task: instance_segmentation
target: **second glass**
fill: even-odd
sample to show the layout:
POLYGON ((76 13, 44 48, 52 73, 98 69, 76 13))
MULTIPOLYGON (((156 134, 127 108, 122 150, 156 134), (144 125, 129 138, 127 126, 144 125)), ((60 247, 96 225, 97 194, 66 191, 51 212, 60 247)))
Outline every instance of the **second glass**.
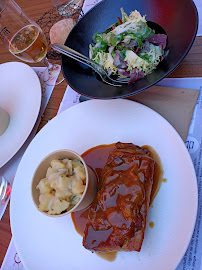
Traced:
POLYGON ((83 0, 51 0, 51 1, 53 5, 57 10, 59 14, 65 17, 66 16, 68 16, 74 14, 77 10, 81 9, 83 2, 83 0))

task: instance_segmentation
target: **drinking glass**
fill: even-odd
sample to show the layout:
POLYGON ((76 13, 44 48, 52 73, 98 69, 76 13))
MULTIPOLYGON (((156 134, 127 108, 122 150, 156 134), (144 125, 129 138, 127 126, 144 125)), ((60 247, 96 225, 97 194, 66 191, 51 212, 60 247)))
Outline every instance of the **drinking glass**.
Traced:
POLYGON ((47 84, 54 85, 57 77, 60 72, 60 66, 56 64, 52 64, 47 60, 46 56, 48 47, 47 42, 45 36, 42 31, 38 24, 29 18, 13 0, 0 0, 0 37, 4 44, 14 56, 26 62, 35 63, 42 62, 47 68, 44 74, 44 80, 47 84))
POLYGON ((59 14, 65 17, 73 14, 82 7, 83 1, 84 0, 51 0, 51 1, 53 5, 57 10, 59 14))
POLYGON ((6 202, 8 199, 10 195, 11 191, 11 186, 9 182, 2 176, 0 176, 0 205, 6 203, 6 202))

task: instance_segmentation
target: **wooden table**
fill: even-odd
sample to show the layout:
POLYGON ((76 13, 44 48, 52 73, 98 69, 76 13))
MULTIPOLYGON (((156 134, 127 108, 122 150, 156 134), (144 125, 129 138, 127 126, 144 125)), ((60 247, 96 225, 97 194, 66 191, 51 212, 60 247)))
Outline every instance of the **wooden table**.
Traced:
MULTIPOLYGON (((171 77, 176 77, 180 78, 185 77, 202 77, 202 37, 197 37, 190 51, 178 68, 168 76, 171 77)), ((56 115, 61 101, 65 92, 66 86, 67 88, 67 84, 65 81, 55 87, 52 94, 39 127, 39 130, 51 119, 56 115)), ((52 7, 51 1, 45 0, 37 0, 33 1, 29 0, 15 0, 18 4, 24 11, 29 17, 36 21, 40 17, 48 10, 52 7)), ((8 247, 11 239, 11 234, 9 212, 9 203, 6 211, 0 223, 0 266, 1 266, 8 247)), ((0 64, 5 62, 16 61, 16 59, 4 46, 0 41, 0 64)), ((40 66, 40 64, 30 65, 33 66, 40 66)))

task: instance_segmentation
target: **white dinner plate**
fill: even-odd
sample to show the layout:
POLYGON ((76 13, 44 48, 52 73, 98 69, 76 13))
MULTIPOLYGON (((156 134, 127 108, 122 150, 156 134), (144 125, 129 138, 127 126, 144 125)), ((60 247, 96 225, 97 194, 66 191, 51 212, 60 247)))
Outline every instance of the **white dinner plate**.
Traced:
POLYGON ((96 100, 91 100, 72 107, 53 119, 38 133, 25 152, 17 171, 11 196, 11 224, 12 232, 18 253, 26 269, 31 270, 54 270, 59 269, 84 270, 136 270, 174 270, 182 258, 187 248, 192 235, 195 223, 197 208, 197 183, 194 168, 188 152, 181 138, 169 123, 157 113, 147 107, 135 102, 127 100, 110 100, 106 101, 96 100), (82 237, 76 232, 70 215, 59 218, 48 217, 39 212, 34 205, 31 196, 31 181, 35 169, 44 156, 57 149, 67 148, 75 151, 80 154, 92 147, 103 144, 110 144, 118 141, 125 142, 131 142, 138 145, 150 145, 155 149, 161 158, 164 171, 164 178, 168 179, 161 187, 153 203, 153 208, 149 208, 148 223, 154 221, 154 229, 147 226, 141 252, 119 252, 117 258, 114 262, 108 262, 87 250, 82 245, 82 237))
POLYGON ((41 86, 38 77, 31 67, 23 63, 19 62, 7 62, 9 63, 0 64, 0 106, 9 113, 10 117, 10 121, 7 129, 0 137, 0 168, 14 156, 14 155, 20 148, 26 140, 32 129, 36 121, 39 111, 41 103, 41 86))

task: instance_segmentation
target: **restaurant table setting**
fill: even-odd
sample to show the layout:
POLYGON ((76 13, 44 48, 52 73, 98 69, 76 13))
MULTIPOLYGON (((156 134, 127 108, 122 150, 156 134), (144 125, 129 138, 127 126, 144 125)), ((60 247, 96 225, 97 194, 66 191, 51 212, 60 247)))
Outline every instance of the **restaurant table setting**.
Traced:
MULTIPOLYGON (((14 206, 22 204, 15 192, 23 194, 27 186, 23 187, 21 191, 15 184, 15 179, 19 184, 23 173, 23 167, 29 166, 29 156, 33 151, 33 159, 35 163, 48 152, 65 146, 65 134, 54 134, 54 130, 62 130, 62 125, 68 121, 74 135, 68 135, 70 142, 66 144, 71 146, 80 153, 93 146, 99 145, 102 140, 106 143, 112 143, 111 139, 119 141, 119 136, 127 141, 133 136, 137 135, 137 140, 141 141, 138 136, 152 129, 150 143, 154 143, 156 134, 162 134, 162 142, 158 141, 160 146, 165 152, 169 152, 169 148, 175 148, 176 160, 182 159, 179 166, 183 166, 183 161, 186 167, 179 170, 179 178, 184 178, 186 182, 190 184, 190 189, 193 193, 193 198, 185 199, 189 191, 188 185, 181 194, 188 209, 190 202, 197 216, 189 216, 189 209, 187 213, 191 222, 183 227, 187 234, 180 241, 186 245, 185 249, 173 255, 177 270, 202 270, 202 246, 201 217, 202 201, 201 196, 202 142, 201 138, 202 128, 201 120, 202 114, 202 98, 201 94, 202 84, 202 77, 194 78, 165 78, 141 92, 132 96, 123 96, 123 98, 106 100, 92 99, 87 94, 87 97, 67 86, 66 90, 56 117, 52 120, 36 135, 38 127, 53 90, 58 74, 52 80, 50 84, 44 81, 45 67, 30 68, 27 64, 15 62, 1 64, 0 67, 5 73, 5 84, 8 80, 6 76, 11 76, 6 70, 8 65, 10 70, 17 65, 18 73, 15 78, 19 81, 15 86, 20 85, 21 72, 27 72, 25 87, 20 87, 23 96, 27 96, 26 106, 30 107, 30 102, 34 97, 33 112, 27 113, 29 109, 22 105, 20 98, 18 107, 22 107, 21 115, 17 119, 20 127, 23 123, 25 127, 20 135, 17 124, 9 133, 10 139, 13 144, 7 146, 8 137, 2 142, 1 149, 8 148, 5 155, 0 157, 0 175, 10 182, 11 194, 13 183, 15 193, 12 194, 11 206, 11 227, 16 233, 12 238, 1 268, 2 270, 21 269, 36 269, 40 265, 41 269, 56 269, 58 263, 61 269, 68 267, 56 261, 43 261, 43 255, 36 257, 35 249, 37 249, 36 242, 29 249, 29 241, 21 239, 23 234, 29 232, 24 227, 21 231, 20 224, 23 218, 20 211, 13 213, 14 206), (110 127, 112 120, 114 130, 109 130, 108 135, 99 128, 96 133, 93 129, 93 121, 98 121, 101 127, 110 127), (194 176, 191 163, 185 149, 184 144, 188 150, 194 166, 198 184, 198 190, 193 182, 194 176), (126 135, 114 125, 119 122, 124 131, 133 120, 134 125, 126 135), (88 121, 80 124, 80 129, 74 124, 78 121, 81 114, 89 117, 88 121), (149 127, 141 127, 140 132, 136 130, 143 118, 149 127), (11 132, 17 132, 20 136, 14 140, 11 132), (150 120, 155 127, 161 127, 159 131, 153 131, 150 120), (80 140, 81 136, 85 137, 83 145, 75 142, 80 140), (34 153, 37 147, 41 147, 41 153, 34 153), (30 92, 26 92, 26 87, 30 87, 30 92), (108 115, 114 111, 116 115, 108 115), (33 98, 32 91, 36 91, 33 98), (29 257, 33 252, 33 258, 29 257), (19 215, 18 220, 14 220, 19 215), (198 209, 196 204, 198 200, 198 209), (55 145, 51 144, 56 141, 55 145), (37 262, 41 260, 41 264, 37 262)), ((194 0, 199 16, 197 36, 202 36, 202 6, 199 0, 194 0)), ((81 251, 81 257, 86 262, 86 267, 76 262, 74 269, 93 269, 87 258, 88 253, 81 251)), ((98 269, 120 269, 112 262, 106 262, 100 259, 98 269)), ((86 0, 81 10, 85 14, 100 1, 86 0)), ((9 200, 0 206, 0 219, 2 218, 9 200)), ((174 203, 177 203, 179 194, 175 194, 175 184, 170 192, 173 196, 174 203)), ((66 221, 70 229, 68 236, 70 240, 73 228, 70 219, 66 221)), ((3 92, 0 98, 0 107, 5 104, 3 92)), ((41 246, 47 237, 40 232, 41 246)), ((43 226, 49 224, 42 217, 39 222, 43 226)), ((152 261, 152 254, 145 257, 147 263, 152 261)), ((59 219, 58 224, 62 231, 64 224, 59 219)), ((172 251, 177 243, 168 243, 172 251)), ((51 226, 55 227, 56 221, 49 220, 51 226)), ((141 263, 141 254, 134 257, 141 263)), ((63 242, 58 241, 54 238, 57 244, 61 244, 64 249, 63 242)), ((79 234, 75 245, 81 242, 79 234)), ((130 254, 127 267, 133 259, 130 254)), ((28 219, 32 222, 31 214, 27 213, 28 219)), ((164 173, 172 176, 170 169, 164 173)), ((118 257, 117 263, 126 259, 118 257)), ((180 213, 174 211, 172 218, 180 213)), ((169 213, 173 209, 165 207, 169 213)), ((158 260, 168 260, 166 256, 158 260)), ((163 190, 167 183, 162 183, 163 190)), ((144 264, 141 269, 148 269, 144 264)), ((98 257, 92 262, 97 263, 98 257)), ((12 124, 12 112, 11 116, 10 125, 12 124)), ((154 225, 158 227, 157 220, 154 225)), ((172 164, 172 159, 167 159, 172 164)), ((161 153, 163 157, 167 153, 161 153)), ((175 172, 179 168, 173 168, 175 172)), ((155 208, 155 202, 151 211, 155 208)), ((35 227, 32 232, 34 236, 35 227)), ((146 252, 151 252, 149 248, 146 252)), ((181 223, 183 225, 183 217, 181 223)))

